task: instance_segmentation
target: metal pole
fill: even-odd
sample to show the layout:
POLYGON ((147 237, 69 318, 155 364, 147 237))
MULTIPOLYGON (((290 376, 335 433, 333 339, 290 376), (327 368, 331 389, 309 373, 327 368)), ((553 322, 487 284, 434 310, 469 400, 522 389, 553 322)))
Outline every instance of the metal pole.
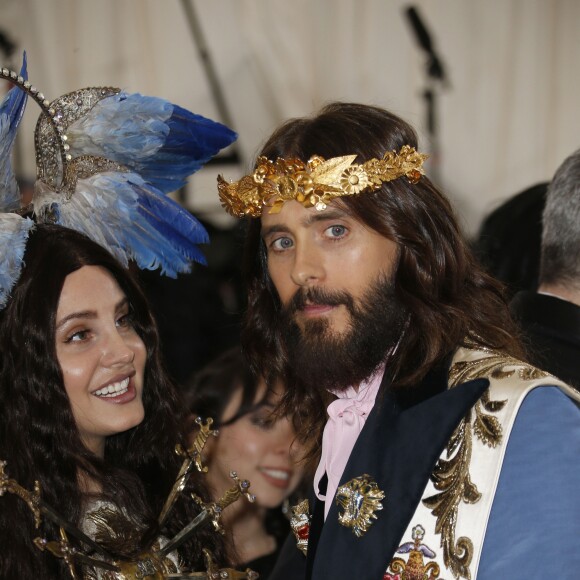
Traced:
MULTIPOLYGON (((206 76, 208 80, 213 98, 219 113, 221 121, 229 127, 233 129, 234 124, 216 73, 206 41, 199 20, 195 11, 193 0, 181 0, 182 5, 206 76)), ((231 147, 231 155, 214 158, 214 163, 227 164, 237 164, 241 162, 241 157, 238 145, 236 141, 231 147)))

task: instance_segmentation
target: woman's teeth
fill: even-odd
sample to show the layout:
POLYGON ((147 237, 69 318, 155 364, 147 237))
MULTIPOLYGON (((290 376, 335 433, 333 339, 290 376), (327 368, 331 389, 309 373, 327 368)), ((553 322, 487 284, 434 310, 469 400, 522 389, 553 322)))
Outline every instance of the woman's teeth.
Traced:
POLYGON ((100 397, 114 397, 124 393, 128 390, 129 380, 131 379, 127 378, 119 382, 111 384, 105 387, 94 392, 93 394, 100 397))
POLYGON ((265 474, 275 479, 286 481, 288 480, 290 476, 288 472, 286 471, 274 469, 262 468, 261 471, 265 474))

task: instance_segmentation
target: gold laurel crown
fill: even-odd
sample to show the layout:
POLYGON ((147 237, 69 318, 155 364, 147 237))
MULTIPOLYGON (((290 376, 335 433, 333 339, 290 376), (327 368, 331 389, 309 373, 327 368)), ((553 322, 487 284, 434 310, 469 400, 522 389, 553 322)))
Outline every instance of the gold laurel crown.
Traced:
POLYGON ((319 156, 312 156, 306 163, 296 158, 289 159, 279 158, 274 162, 262 156, 258 158, 253 174, 244 176, 240 180, 230 183, 218 175, 218 188, 221 204, 228 213, 235 217, 260 217, 264 207, 269 208, 269 213, 278 213, 285 202, 292 200, 298 201, 306 208, 314 207, 321 212, 333 198, 375 191, 384 183, 405 176, 412 183, 417 183, 424 173, 423 164, 429 155, 419 153, 412 146, 404 145, 399 152, 391 151, 385 153, 382 159, 373 158, 361 164, 354 163, 356 155, 336 157, 326 160, 319 156))

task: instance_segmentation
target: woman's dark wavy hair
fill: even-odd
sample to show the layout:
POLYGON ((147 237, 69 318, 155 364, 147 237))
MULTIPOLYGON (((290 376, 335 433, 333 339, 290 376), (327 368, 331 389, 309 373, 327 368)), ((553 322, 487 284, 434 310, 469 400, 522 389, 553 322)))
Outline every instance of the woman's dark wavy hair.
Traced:
POLYGON ((213 419, 215 428, 231 424, 260 406, 261 401, 256 402, 256 397, 259 385, 259 381, 249 367, 240 347, 236 346, 224 352, 191 377, 184 386, 183 393, 186 407, 192 415, 213 419), (233 417, 225 422, 221 422, 225 410, 238 389, 242 389, 242 400, 233 417))
MULTIPOLYGON (((36 480, 40 483, 42 499, 69 522, 79 524, 87 498, 79 487, 79 473, 84 472, 102 486, 101 499, 110 500, 146 527, 140 547, 145 547, 161 533, 170 538, 199 512, 190 501, 178 500, 166 527, 160 531, 154 523, 175 478, 182 460, 174 453, 176 443, 184 444, 185 410, 160 361, 157 330, 145 297, 131 275, 105 250, 79 233, 55 225, 37 225, 29 239, 24 257, 25 265, 6 308, 0 314, 0 460, 7 461, 6 474, 31 491, 36 480), (55 347, 55 318, 60 295, 66 276, 87 265, 103 267, 113 276, 129 300, 134 326, 146 346, 147 356, 143 394, 145 417, 141 424, 128 431, 108 437, 103 461, 94 455, 82 444, 64 387, 55 347)), ((34 530, 32 514, 24 502, 14 495, 5 494, 0 500, 0 577, 20 580, 64 578, 69 575, 63 561, 35 547, 33 538, 58 539, 58 527, 44 517, 40 530, 34 530)), ((180 550, 180 558, 192 569, 205 569, 200 547, 208 547, 221 563, 225 553, 222 540, 207 526, 180 550)), ((207 500, 208 496, 198 477, 192 476, 189 488, 207 500)))
MULTIPOLYGON (((395 278, 395 289, 398 299, 411 316, 398 350, 387 366, 395 388, 415 385, 430 369, 469 337, 478 344, 522 357, 523 353, 504 299, 503 287, 482 270, 463 239, 450 204, 427 177, 423 176, 415 185, 403 177, 383 184, 380 190, 355 196, 345 196, 335 201, 361 222, 399 245, 400 255, 395 278)), ((417 148, 417 134, 407 123, 384 109, 360 104, 334 103, 326 106, 316 116, 290 120, 277 129, 259 153, 274 161, 278 157, 308 159, 315 154, 327 158, 356 153, 358 163, 373 158, 381 158, 386 151, 397 151, 406 144, 417 148)), ((300 438, 314 447, 319 443, 313 435, 325 425, 325 402, 315 390, 296 381, 287 360, 280 331, 280 302, 268 274, 266 249, 260 237, 260 219, 249 222, 245 253, 244 273, 248 294, 248 305, 243 331, 243 344, 253 368, 259 373, 271 369, 293 382, 282 404, 284 409, 296 411, 296 426, 300 438)))
MULTIPOLYGON (((239 345, 224 352, 191 377, 184 386, 184 394, 186 405, 192 415, 214 419, 214 426, 218 428, 233 424, 238 420, 259 408, 266 401, 268 394, 267 390, 261 399, 256 400, 260 385, 260 381, 251 370, 239 345), (239 406, 233 416, 226 421, 222 421, 226 409, 238 389, 242 389, 242 397, 239 406)), ((288 519, 279 507, 267 509, 263 517, 263 525, 265 529, 282 543, 290 530, 288 519)), ((231 556, 235 561, 239 559, 232 546, 231 556)))

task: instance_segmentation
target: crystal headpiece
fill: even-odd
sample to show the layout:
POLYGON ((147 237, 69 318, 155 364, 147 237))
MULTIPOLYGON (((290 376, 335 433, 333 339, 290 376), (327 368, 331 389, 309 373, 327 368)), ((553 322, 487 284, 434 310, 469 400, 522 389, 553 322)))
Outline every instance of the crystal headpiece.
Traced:
POLYGON ((289 159, 279 158, 274 162, 264 157, 259 157, 254 172, 235 182, 229 183, 218 175, 218 189, 221 203, 226 211, 234 217, 260 217, 264 207, 270 208, 268 213, 278 213, 285 201, 296 200, 306 208, 314 207, 318 210, 322 211, 333 198, 375 191, 381 187, 382 183, 394 180, 404 176, 412 183, 416 183, 424 173, 422 165, 428 156, 417 152, 412 146, 404 145, 399 152, 391 151, 385 153, 382 159, 373 158, 361 164, 354 163, 356 155, 337 157, 326 160, 319 156, 313 156, 305 163, 298 159, 289 159))
POLYGON ((27 80, 25 57, 20 74, 0 66, 0 77, 15 85, 0 104, 0 281, 0 309, 4 307, 12 287, 19 277, 26 241, 34 223, 54 223, 79 231, 107 249, 124 265, 133 259, 140 268, 157 269, 172 277, 190 270, 192 261, 205 261, 196 244, 208 242, 206 230, 191 214, 166 195, 184 185, 187 178, 218 152, 235 140, 236 134, 225 126, 193 113, 162 99, 123 92, 119 89, 108 87, 84 88, 50 101, 27 80), (43 109, 35 130, 37 177, 32 202, 27 208, 21 208, 20 192, 11 166, 11 154, 18 126, 25 108, 28 95, 43 109), (33 214, 34 221, 21 215, 33 214))

